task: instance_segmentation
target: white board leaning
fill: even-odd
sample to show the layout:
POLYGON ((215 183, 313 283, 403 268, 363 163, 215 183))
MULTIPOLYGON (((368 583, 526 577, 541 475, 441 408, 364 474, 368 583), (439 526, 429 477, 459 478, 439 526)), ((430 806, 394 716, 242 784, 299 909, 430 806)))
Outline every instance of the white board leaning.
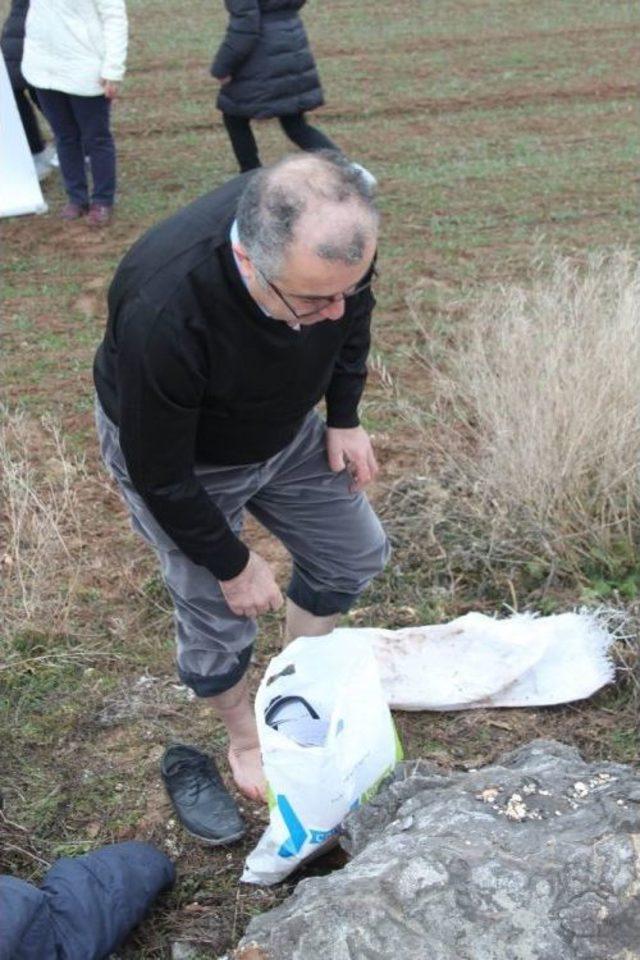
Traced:
POLYGON ((15 101, 4 58, 0 53, 0 217, 5 217, 46 212, 48 207, 43 197, 33 161, 15 101))

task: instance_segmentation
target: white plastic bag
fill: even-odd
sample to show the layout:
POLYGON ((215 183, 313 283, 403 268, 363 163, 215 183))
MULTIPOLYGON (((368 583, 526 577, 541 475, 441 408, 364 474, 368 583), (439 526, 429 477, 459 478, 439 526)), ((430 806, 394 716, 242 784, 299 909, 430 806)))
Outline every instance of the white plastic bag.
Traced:
POLYGON ((338 633, 328 636, 298 639, 271 661, 256 696, 256 713, 269 796, 270 823, 261 840, 247 859, 242 881, 269 885, 281 881, 305 860, 332 844, 346 814, 370 798, 401 757, 401 749, 381 685, 378 669, 368 640, 356 636, 347 643, 338 633))

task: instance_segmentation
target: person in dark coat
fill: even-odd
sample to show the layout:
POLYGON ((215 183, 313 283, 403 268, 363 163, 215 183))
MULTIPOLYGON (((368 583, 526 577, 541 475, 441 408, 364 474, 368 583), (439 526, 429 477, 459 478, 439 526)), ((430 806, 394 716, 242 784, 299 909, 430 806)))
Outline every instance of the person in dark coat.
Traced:
POLYGON ((285 134, 302 150, 337 149, 327 136, 306 122, 304 113, 322 105, 324 101, 322 89, 303 23, 298 12, 307 0, 224 0, 230 16, 227 31, 213 61, 211 73, 221 84, 217 101, 241 172, 260 167, 257 144, 250 126, 250 119, 278 118, 285 134))
POLYGON ((36 90, 26 82, 20 68, 23 52, 25 29, 25 21, 29 6, 29 0, 12 0, 11 8, 3 26, 0 38, 0 48, 4 57, 18 110, 39 179, 43 179, 53 169, 51 161, 54 152, 53 147, 47 148, 34 107, 39 107, 36 90))
POLYGON ((0 876, 0 960, 103 960, 118 948, 143 918, 160 892, 174 884, 175 872, 172 863, 164 854, 149 844, 131 841, 106 847, 79 857, 60 859, 47 873, 40 888, 8 875, 0 876))

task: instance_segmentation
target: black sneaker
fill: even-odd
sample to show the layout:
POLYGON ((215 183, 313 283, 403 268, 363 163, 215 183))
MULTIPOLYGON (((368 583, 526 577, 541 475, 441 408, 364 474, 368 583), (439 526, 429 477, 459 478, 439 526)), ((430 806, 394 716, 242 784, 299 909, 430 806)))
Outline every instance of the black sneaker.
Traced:
POLYGON ((166 750, 161 765, 161 775, 179 820, 191 835, 210 845, 226 844, 238 840, 244 835, 245 826, 235 802, 225 787, 213 759, 195 748, 176 743, 166 750))

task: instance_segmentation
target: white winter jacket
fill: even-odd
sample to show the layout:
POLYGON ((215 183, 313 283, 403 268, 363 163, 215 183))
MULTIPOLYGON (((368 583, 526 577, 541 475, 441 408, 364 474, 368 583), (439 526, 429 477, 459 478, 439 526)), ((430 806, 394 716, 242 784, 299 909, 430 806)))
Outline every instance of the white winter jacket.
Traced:
POLYGON ((31 86, 85 96, 95 96, 103 93, 100 78, 117 82, 124 77, 127 46, 127 20, 125 0, 31 0, 26 20, 22 72, 31 86))

